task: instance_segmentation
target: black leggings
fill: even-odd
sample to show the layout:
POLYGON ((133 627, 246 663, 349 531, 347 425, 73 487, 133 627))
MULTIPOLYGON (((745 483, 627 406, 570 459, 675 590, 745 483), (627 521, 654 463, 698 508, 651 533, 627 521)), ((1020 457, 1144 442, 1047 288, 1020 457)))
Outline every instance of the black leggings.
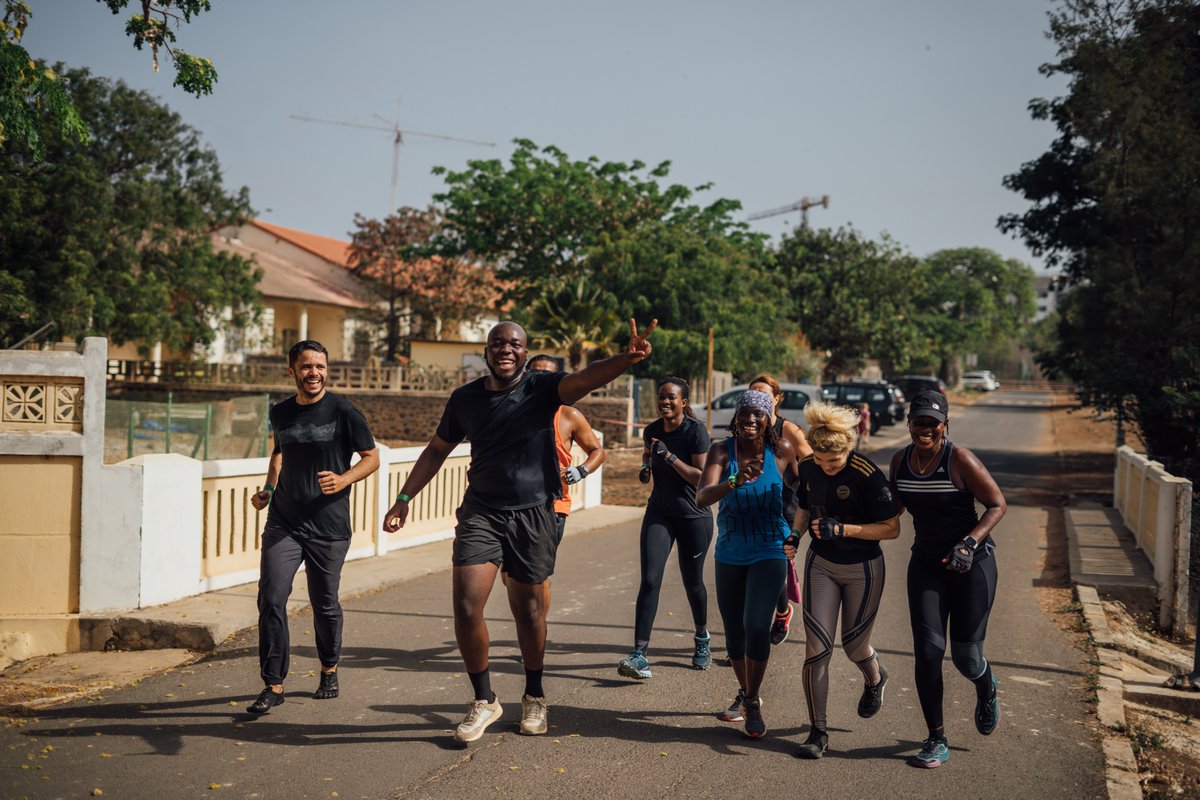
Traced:
POLYGON ((725 630, 727 654, 731 660, 749 659, 761 662, 768 661, 771 649, 770 638, 774 606, 777 599, 777 588, 785 578, 787 561, 783 559, 768 559, 743 566, 725 564, 717 560, 715 570, 717 599, 725 630))
POLYGON ((942 663, 947 644, 946 634, 948 622, 953 663, 962 675, 977 684, 977 690, 990 690, 990 671, 981 651, 996 590, 997 569, 995 556, 976 559, 968 573, 957 573, 932 560, 914 554, 909 563, 907 574, 907 587, 915 657, 915 681, 923 714, 931 732, 943 728, 943 688, 942 663), (987 687, 978 685, 986 677, 987 687))
POLYGON ((659 596, 668 557, 673 545, 678 544, 677 555, 681 577, 697 630, 707 627, 707 594, 703 579, 703 573, 705 558, 713 537, 713 519, 711 514, 692 518, 672 517, 648 508, 643 519, 640 538, 641 581, 636 603, 635 628, 635 645, 644 648, 649 642, 659 602, 659 596))

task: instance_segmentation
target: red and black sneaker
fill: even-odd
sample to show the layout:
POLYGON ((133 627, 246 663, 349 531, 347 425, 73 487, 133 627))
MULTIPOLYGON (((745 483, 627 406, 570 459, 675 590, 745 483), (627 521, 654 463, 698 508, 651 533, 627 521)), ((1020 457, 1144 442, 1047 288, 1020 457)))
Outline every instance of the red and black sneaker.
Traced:
POLYGON ((771 629, 770 640, 773 645, 778 645, 785 641, 788 637, 790 624, 793 614, 793 608, 789 603, 787 612, 783 615, 776 614, 771 629))

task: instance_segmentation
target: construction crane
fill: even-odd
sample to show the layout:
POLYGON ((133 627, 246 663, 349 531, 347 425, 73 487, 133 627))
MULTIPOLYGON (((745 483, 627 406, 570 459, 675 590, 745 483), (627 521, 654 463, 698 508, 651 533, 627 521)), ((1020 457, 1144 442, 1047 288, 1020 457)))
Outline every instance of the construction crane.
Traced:
POLYGON ((400 129, 398 121, 387 119, 377 114, 372 115, 386 125, 372 125, 298 115, 289 115, 294 119, 307 122, 312 122, 361 129, 386 132, 393 135, 393 159, 389 203, 387 214, 389 215, 396 210, 396 202, 399 172, 399 156, 401 146, 404 142, 404 137, 408 136, 491 147, 496 147, 496 143, 451 136, 400 129))
POLYGON ((830 196, 824 195, 819 199, 814 199, 807 197, 789 205, 753 214, 747 217, 747 221, 753 221, 793 212, 797 210, 801 212, 800 225, 802 229, 808 227, 808 208, 819 206, 825 208, 829 208, 830 196))

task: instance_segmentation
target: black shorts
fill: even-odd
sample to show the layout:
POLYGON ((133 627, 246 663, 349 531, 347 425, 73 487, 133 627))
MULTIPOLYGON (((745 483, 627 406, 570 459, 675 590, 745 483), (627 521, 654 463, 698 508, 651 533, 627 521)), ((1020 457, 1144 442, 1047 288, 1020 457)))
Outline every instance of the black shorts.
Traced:
POLYGON ((541 584, 553 574, 558 544, 561 536, 559 519, 553 510, 553 501, 530 508, 511 510, 498 510, 465 499, 456 513, 457 519, 452 562, 455 567, 490 563, 502 565, 509 577, 522 583, 541 584))

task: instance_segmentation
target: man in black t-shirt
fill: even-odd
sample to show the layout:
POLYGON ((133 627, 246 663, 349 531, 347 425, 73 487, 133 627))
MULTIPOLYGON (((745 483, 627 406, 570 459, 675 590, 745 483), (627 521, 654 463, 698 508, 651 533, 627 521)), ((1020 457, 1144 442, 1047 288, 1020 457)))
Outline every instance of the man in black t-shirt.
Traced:
POLYGON ((420 455, 384 521, 384 531, 394 532, 406 523, 411 499, 431 481, 456 445, 465 439, 472 443, 467 489, 457 516, 453 553, 453 600, 456 638, 476 696, 454 736, 458 742, 476 741, 503 711, 491 688, 488 664, 489 636, 483 613, 501 562, 508 574, 507 590, 516 625, 526 676, 520 732, 531 736, 547 732, 547 709, 542 684, 546 630, 543 584, 553 572, 558 541, 553 503, 562 493, 554 437, 553 415, 560 405, 574 403, 650 355, 651 345, 646 338, 658 323, 653 319, 641 335, 630 319, 630 340, 624 354, 595 362, 577 373, 530 373, 525 368, 528 355, 526 332, 514 322, 501 322, 489 331, 484 355, 490 374, 456 389, 448 401, 435 435, 420 455))
POLYGON ((284 702, 283 683, 289 669, 289 637, 286 605, 299 564, 304 563, 322 674, 314 698, 329 699, 338 696, 337 666, 341 652, 342 612, 338 597, 341 570, 349 547, 351 532, 349 512, 350 485, 375 472, 379 465, 378 452, 366 420, 348 400, 325 390, 329 353, 320 343, 308 339, 293 346, 289 354, 289 374, 296 383, 297 394, 271 407, 270 416, 275 442, 264 487, 250 499, 257 510, 270 506, 262 540, 258 602, 260 672, 266 687, 247 710, 259 715, 284 702), (351 467, 351 456, 357 451, 361 459, 351 467))

